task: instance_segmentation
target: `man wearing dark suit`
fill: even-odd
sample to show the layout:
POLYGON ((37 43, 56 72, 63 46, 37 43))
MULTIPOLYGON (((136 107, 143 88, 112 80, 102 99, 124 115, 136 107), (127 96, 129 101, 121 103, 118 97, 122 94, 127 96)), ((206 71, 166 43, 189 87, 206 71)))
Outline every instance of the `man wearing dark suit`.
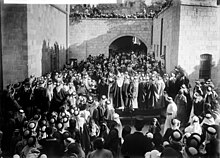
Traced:
POLYGON ((144 158, 145 153, 152 150, 153 148, 152 144, 146 136, 145 137, 141 131, 144 126, 143 118, 139 116, 138 115, 135 119, 135 126, 134 124, 136 131, 132 134, 130 134, 125 137, 124 142, 122 145, 122 147, 121 151, 124 156, 127 157, 127 156, 131 158, 144 158))

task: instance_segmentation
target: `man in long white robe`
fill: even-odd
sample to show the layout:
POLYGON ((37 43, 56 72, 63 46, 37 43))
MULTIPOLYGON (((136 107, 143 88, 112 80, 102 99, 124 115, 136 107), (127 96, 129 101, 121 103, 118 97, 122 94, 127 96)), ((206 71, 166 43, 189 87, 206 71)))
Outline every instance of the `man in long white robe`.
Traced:
POLYGON ((167 107, 166 114, 166 119, 165 121, 163 134, 165 134, 166 130, 171 127, 171 120, 176 117, 177 113, 177 106, 171 97, 169 97, 166 99, 170 102, 169 103, 167 107))

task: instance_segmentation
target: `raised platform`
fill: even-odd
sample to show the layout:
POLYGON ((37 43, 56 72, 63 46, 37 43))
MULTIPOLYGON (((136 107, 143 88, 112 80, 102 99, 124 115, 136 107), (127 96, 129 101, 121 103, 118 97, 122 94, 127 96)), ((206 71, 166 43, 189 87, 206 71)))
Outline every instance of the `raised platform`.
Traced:
POLYGON ((119 114, 121 122, 123 123, 121 124, 133 124, 134 118, 137 116, 142 116, 146 122, 146 124, 150 123, 151 122, 153 118, 157 118, 159 122, 163 123, 165 119, 164 113, 164 109, 153 109, 143 110, 137 109, 133 111, 128 109, 120 110, 122 109, 116 109, 115 112, 119 114))

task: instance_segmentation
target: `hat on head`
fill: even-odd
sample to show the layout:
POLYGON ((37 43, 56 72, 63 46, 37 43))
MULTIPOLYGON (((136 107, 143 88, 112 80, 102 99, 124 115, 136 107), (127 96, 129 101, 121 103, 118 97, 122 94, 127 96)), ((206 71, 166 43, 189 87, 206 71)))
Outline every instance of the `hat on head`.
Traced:
POLYGON ((36 123, 34 122, 30 122, 28 125, 29 130, 30 129, 34 129, 36 127, 36 123))
POLYGON ((80 109, 76 107, 73 108, 74 112, 73 114, 76 116, 78 116, 80 112, 80 109))
POLYGON ((205 116, 205 117, 202 122, 201 125, 205 124, 208 125, 214 125, 215 123, 214 119, 210 113, 207 113, 205 116))
POLYGON ((196 115, 192 117, 192 122, 194 123, 196 123, 194 122, 199 123, 199 119, 196 115))
POLYGON ((199 148, 200 143, 198 139, 195 137, 191 135, 188 139, 187 137, 186 144, 186 146, 189 147, 199 148))
POLYGON ((94 101, 93 97, 91 96, 89 96, 87 102, 90 104, 92 104, 94 101))
POLYGON ((19 158, 21 157, 17 154, 13 155, 13 158, 19 158))
POLYGON ((59 122, 57 125, 57 129, 59 130, 63 129, 64 126, 63 123, 59 122))
POLYGON ((69 118, 68 117, 64 117, 63 119, 63 123, 67 123, 69 120, 69 118))
POLYGON ((32 136, 30 136, 27 141, 27 145, 30 146, 31 146, 35 145, 36 141, 36 137, 32 136))
POLYGON ((77 95, 76 91, 73 91, 71 95, 74 96, 76 96, 77 95))
POLYGON ((53 83, 52 80, 48 80, 47 84, 50 85, 54 84, 53 83))
POLYGON ((74 109, 72 108, 70 108, 69 111, 71 115, 74 114, 74 109))
POLYGON ((199 154, 199 150, 197 148, 193 147, 185 147, 185 152, 186 150, 187 155, 192 156, 197 156, 199 154))
POLYGON ((46 154, 42 154, 42 156, 41 154, 39 158, 47 158, 47 155, 46 154))
POLYGON ((166 73, 162 76, 166 77, 170 76, 166 73))
POLYGON ((191 137, 195 138, 198 142, 200 144, 202 140, 201 135, 197 133, 193 133, 192 132, 191 137))
POLYGON ((33 119, 37 121, 38 120, 42 117, 41 116, 37 114, 35 114, 33 118, 33 119))
POLYGON ((45 125, 41 127, 41 131, 44 132, 46 131, 47 125, 46 127, 45 125))
POLYGON ((164 141, 163 144, 164 147, 168 146, 170 143, 168 141, 164 141))
POLYGON ((20 109, 19 112, 19 113, 23 114, 21 113, 24 113, 24 110, 20 109))
POLYGON ((171 122, 171 128, 174 129, 180 127, 180 121, 177 119, 172 119, 171 122))
POLYGON ((66 130, 63 134, 63 138, 66 139, 72 136, 71 135, 71 134, 67 131, 66 130))
POLYGON ((157 150, 153 150, 149 152, 148 151, 145 155, 145 158, 160 158, 161 153, 157 150))
POLYGON ((23 133, 23 137, 26 138, 30 137, 31 135, 31 131, 28 129, 26 129, 23 133))
POLYGON ((217 133, 217 131, 214 126, 210 125, 209 127, 208 125, 207 132, 212 135, 216 135, 217 133))
POLYGON ((213 87, 209 86, 207 87, 207 91, 211 92, 210 91, 213 89, 211 88, 213 87))
POLYGON ((154 137, 154 136, 151 132, 147 132, 146 135, 147 138, 153 139, 154 137))
POLYGON ((63 113, 62 111, 61 116, 63 119, 66 115, 66 113, 64 112, 63 113))
POLYGON ((106 99, 106 95, 102 95, 101 99, 104 100, 106 99))
POLYGON ((41 124, 44 125, 48 124, 46 123, 48 122, 44 119, 45 120, 41 120, 41 124))
POLYGON ((106 102, 107 105, 111 104, 111 102, 112 101, 108 100, 106 102))
POLYGON ((174 130, 171 135, 171 137, 172 141, 179 142, 182 138, 182 133, 178 130, 174 130))
POLYGON ((51 124, 55 124, 55 119, 53 118, 51 118, 50 121, 51 124))

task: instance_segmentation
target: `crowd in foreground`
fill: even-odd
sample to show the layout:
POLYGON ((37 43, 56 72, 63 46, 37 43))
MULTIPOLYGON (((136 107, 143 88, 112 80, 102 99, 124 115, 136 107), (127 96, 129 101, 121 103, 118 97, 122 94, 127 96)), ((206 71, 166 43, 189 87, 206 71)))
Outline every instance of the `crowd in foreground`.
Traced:
POLYGON ((214 89, 214 85, 210 79, 204 82, 196 81, 196 85, 193 89, 191 94, 189 80, 183 69, 177 67, 170 74, 162 73, 161 69, 153 57, 132 52, 117 54, 109 58, 105 58, 104 55, 94 56, 90 56, 75 68, 69 67, 61 71, 53 72, 41 77, 36 77, 32 76, 19 83, 8 85, 3 95, 3 109, 4 123, 1 129, 0 135, 2 155, 25 158, 51 157, 52 158, 60 157, 65 158, 97 158, 112 157, 116 158, 123 157, 144 157, 148 158, 159 157, 181 157, 185 158, 196 157, 219 157, 219 109, 218 96, 214 89), (137 116, 134 123, 135 131, 133 132, 131 125, 122 125, 119 115, 116 113, 116 109, 126 110, 127 109, 133 111, 138 109, 145 110, 157 109, 166 109, 166 119, 163 129, 160 125, 160 123, 155 117, 149 125, 148 131, 143 132, 142 130, 145 124, 143 116, 137 116))

